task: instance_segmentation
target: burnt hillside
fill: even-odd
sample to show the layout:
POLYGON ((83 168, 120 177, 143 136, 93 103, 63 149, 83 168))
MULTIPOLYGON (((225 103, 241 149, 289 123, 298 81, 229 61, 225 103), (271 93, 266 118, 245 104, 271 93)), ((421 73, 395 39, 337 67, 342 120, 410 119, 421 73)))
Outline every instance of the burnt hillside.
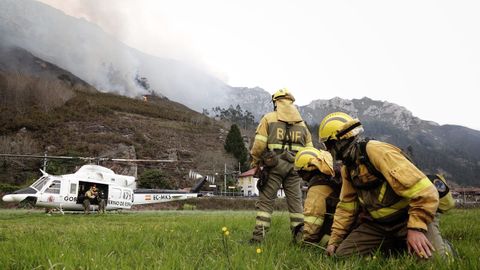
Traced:
MULTIPOLYGON (((154 159, 175 159, 179 162, 159 164, 139 164, 138 175, 146 168, 159 168, 173 187, 181 188, 191 186, 191 182, 185 178, 190 168, 212 174, 214 170, 222 171, 224 162, 235 164, 224 152, 222 139, 227 134, 221 122, 217 122, 182 105, 164 98, 148 96, 146 100, 142 97, 137 99, 97 92, 80 91, 61 84, 61 88, 68 92, 52 92, 50 85, 43 79, 26 75, 13 75, 3 72, 0 75, 3 79, 2 98, 0 105, 0 153, 33 154, 43 154, 46 150, 49 155, 69 155, 95 157, 154 159), (33 81, 20 91, 12 86, 16 80, 29 80, 33 81), (54 106, 44 106, 55 99, 54 106)), ((41 160, 0 159, 0 183, 19 185, 27 184, 40 175, 41 160)), ((63 173, 72 172, 79 163, 52 161, 48 163, 51 172, 63 173)), ((103 164, 119 173, 133 174, 132 165, 108 164, 103 164)))

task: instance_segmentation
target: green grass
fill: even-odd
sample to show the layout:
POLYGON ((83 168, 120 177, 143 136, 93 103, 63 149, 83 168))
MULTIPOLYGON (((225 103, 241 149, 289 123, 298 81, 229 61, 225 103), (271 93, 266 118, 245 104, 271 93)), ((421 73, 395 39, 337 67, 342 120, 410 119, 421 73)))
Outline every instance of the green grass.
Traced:
POLYGON ((264 244, 251 246, 248 242, 254 223, 255 213, 251 211, 178 211, 109 213, 105 215, 59 214, 47 215, 39 211, 13 210, 0 210, 0 269, 7 269, 480 269, 479 253, 480 241, 480 209, 472 210, 456 210, 442 217, 441 223, 443 235, 451 241, 460 253, 460 257, 453 262, 438 261, 420 262, 408 256, 385 258, 380 255, 374 257, 341 259, 325 257, 322 249, 313 247, 300 247, 292 244, 288 227, 288 213, 278 212, 273 216, 272 227, 264 244), (224 226, 228 228, 229 236, 224 236, 222 230, 224 226), (257 248, 262 249, 261 253, 256 252, 257 248))

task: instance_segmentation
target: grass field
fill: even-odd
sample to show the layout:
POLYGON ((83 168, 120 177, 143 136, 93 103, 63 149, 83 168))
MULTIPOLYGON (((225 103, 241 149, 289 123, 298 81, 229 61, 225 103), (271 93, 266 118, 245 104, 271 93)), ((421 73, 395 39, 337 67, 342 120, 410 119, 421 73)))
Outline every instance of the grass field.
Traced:
POLYGON ((480 269, 480 209, 456 210, 442 216, 441 223, 443 235, 453 243, 459 252, 459 257, 453 262, 435 260, 426 262, 406 256, 391 258, 386 258, 379 255, 366 258, 355 257, 347 259, 325 257, 322 249, 314 247, 299 247, 291 243, 288 227, 288 214, 284 212, 274 213, 271 230, 266 241, 261 245, 249 245, 248 241, 254 224, 255 213, 250 211, 174 211, 109 213, 105 215, 59 214, 48 215, 39 211, 13 210, 0 210, 0 269, 480 269), (228 237, 222 230, 223 226, 228 229, 228 237))

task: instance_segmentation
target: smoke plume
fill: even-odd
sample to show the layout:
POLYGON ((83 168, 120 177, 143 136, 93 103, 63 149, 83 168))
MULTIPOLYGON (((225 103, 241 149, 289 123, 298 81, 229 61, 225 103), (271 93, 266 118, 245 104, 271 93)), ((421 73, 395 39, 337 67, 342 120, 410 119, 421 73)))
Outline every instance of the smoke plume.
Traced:
MULTIPOLYGON (((44 1, 64 10, 68 14, 42 3, 30 0, 1 0, 0 5, 0 45, 18 47, 22 48, 41 58, 69 71, 104 92, 112 92, 132 97, 149 93, 135 81, 137 77, 146 77, 152 91, 197 110, 222 103, 227 91, 232 89, 227 85, 194 65, 164 57, 157 57, 141 52, 126 45, 118 40, 131 34, 129 26, 132 20, 133 13, 127 9, 124 1, 116 1, 114 6, 111 1, 52 1, 48 0, 44 1), (71 17, 68 13, 81 18, 71 17)), ((166 56, 170 52, 165 45, 166 56)), ((140 19, 142 14, 136 14, 140 19)))

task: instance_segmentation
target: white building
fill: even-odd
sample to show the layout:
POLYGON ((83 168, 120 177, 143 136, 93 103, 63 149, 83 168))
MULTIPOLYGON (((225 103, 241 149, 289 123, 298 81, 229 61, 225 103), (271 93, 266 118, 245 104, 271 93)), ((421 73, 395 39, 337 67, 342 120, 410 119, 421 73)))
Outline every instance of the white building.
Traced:
MULTIPOLYGON (((255 178, 254 175, 255 169, 251 169, 239 175, 237 184, 241 189, 243 193, 244 196, 249 197, 254 196, 258 196, 259 194, 257 187, 258 178, 255 178)), ((280 188, 276 196, 280 198, 285 197, 285 196, 283 188, 280 188)))

